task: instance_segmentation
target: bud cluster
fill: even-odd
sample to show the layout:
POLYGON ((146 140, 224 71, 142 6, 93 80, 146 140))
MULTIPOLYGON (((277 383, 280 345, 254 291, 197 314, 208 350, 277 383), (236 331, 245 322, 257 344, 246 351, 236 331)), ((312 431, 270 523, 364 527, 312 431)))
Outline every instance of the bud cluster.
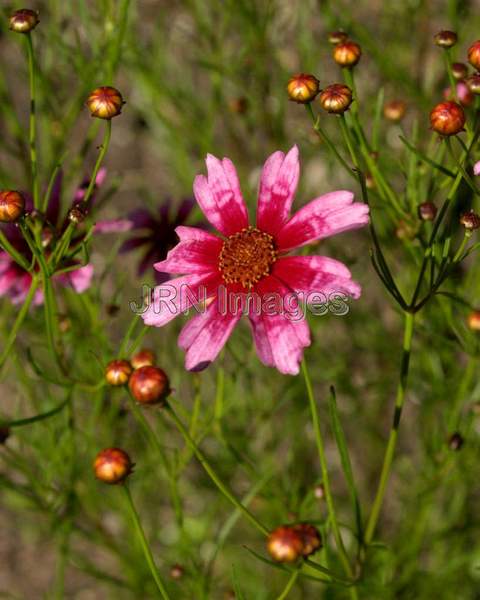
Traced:
POLYGON ((305 523, 300 523, 293 525, 284 525, 277 528, 271 532, 267 540, 267 549, 272 558, 278 562, 293 563, 301 557, 306 558, 317 551, 323 545, 319 531, 313 525, 305 523))

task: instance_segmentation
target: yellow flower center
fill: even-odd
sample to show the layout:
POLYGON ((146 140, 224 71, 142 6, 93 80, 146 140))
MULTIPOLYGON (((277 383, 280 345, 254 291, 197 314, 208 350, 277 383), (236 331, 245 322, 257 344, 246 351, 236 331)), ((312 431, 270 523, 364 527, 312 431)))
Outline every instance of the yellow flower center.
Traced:
POLYGON ((251 226, 228 237, 224 242, 219 258, 219 269, 226 284, 239 283, 244 287, 250 289, 255 284, 270 273, 271 268, 277 257, 273 237, 251 226))

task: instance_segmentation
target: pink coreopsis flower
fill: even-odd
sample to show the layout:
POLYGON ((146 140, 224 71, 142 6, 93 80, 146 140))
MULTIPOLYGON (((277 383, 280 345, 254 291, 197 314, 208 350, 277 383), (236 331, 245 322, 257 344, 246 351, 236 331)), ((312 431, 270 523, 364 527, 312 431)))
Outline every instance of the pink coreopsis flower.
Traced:
POLYGON ((298 149, 295 145, 286 155, 279 151, 271 155, 265 163, 261 176, 255 226, 250 226, 235 167, 229 159, 220 160, 208 154, 206 161, 208 176, 198 175, 194 182, 194 195, 207 220, 219 231, 219 236, 200 229, 183 226, 177 227, 176 232, 180 240, 164 261, 153 265, 158 271, 183 275, 156 287, 150 305, 142 316, 146 325, 162 326, 192 306, 203 296, 205 307, 184 326, 178 340, 179 346, 186 351, 186 368, 193 371, 203 369, 217 357, 243 313, 248 314, 258 355, 262 362, 286 374, 297 374, 304 350, 310 343, 310 332, 306 320, 298 317, 300 296, 312 293, 329 295, 333 293, 359 297, 361 290, 343 263, 324 256, 288 256, 291 251, 315 241, 368 224, 368 209, 366 203, 353 203, 353 193, 349 191, 335 191, 316 198, 290 217, 290 212, 299 177, 298 149), (229 299, 244 294, 243 310, 235 310, 229 299), (251 303, 244 298, 254 298, 260 302, 251 303))
POLYGON ((476 176, 480 175, 480 161, 478 161, 474 164, 473 169, 474 175, 476 176))

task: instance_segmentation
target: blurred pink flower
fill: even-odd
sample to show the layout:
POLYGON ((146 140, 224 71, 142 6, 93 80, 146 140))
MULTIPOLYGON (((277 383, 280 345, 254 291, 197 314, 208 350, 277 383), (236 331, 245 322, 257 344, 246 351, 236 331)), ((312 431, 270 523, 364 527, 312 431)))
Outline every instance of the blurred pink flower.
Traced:
POLYGON ((239 293, 255 295, 263 301, 273 297, 290 300, 287 310, 252 310, 250 303, 247 308, 257 352, 261 361, 285 374, 297 374, 304 350, 310 343, 310 332, 306 320, 295 318, 300 295, 313 292, 346 294, 357 299, 361 292, 360 286, 352 280, 348 268, 340 262, 324 256, 285 256, 291 250, 344 231, 361 227, 368 223, 368 206, 362 203, 353 203, 353 193, 346 191, 331 192, 312 201, 290 217, 290 212, 299 177, 298 149, 295 145, 286 155, 279 151, 270 156, 263 167, 259 191, 256 226, 249 227, 247 210, 233 163, 227 158, 220 160, 208 154, 206 161, 208 176, 198 175, 194 182, 195 197, 206 217, 220 233, 222 238, 203 230, 184 226, 176 227, 180 242, 168 254, 167 259, 153 266, 159 271, 184 275, 155 288, 151 304, 142 316, 146 324, 160 327, 194 305, 202 289, 206 291, 206 309, 195 316, 184 326, 179 337, 179 346, 186 351, 186 368, 193 371, 205 368, 217 357, 241 316, 242 311, 226 309, 220 300, 225 289, 228 297, 239 293))
POLYGON ((473 169, 474 175, 478 176, 479 174, 480 176, 480 161, 477 161, 474 165, 473 169))
MULTIPOLYGON (((474 96, 467 85, 464 81, 459 81, 456 85, 456 92, 459 102, 464 106, 470 106, 474 100, 474 96)), ((447 87, 444 91, 443 95, 446 100, 454 100, 453 93, 452 95, 451 87, 447 87)))

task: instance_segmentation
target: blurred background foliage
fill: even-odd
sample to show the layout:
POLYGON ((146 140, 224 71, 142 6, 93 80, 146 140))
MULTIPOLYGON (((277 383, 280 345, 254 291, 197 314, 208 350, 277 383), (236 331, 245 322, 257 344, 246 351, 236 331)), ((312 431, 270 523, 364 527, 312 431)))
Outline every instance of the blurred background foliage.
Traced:
MULTIPOLYGON (((34 41, 40 68, 38 106, 42 187, 60 159, 65 173, 64 206, 95 161, 102 125, 90 119, 82 105, 91 88, 114 83, 128 103, 113 124, 112 144, 106 162, 109 177, 99 199, 100 215, 125 217, 132 209, 170 202, 172 208, 190 194, 194 175, 203 171, 206 152, 230 157, 238 168, 246 201, 253 208, 261 165, 270 152, 300 145, 302 172, 296 207, 324 192, 345 187, 361 192, 318 139, 302 106, 287 102, 285 85, 292 72, 314 72, 322 86, 342 79, 332 58, 327 32, 344 28, 365 52, 356 71, 358 109, 369 135, 382 99, 403 99, 409 108, 400 126, 377 118, 379 165, 409 210, 409 224, 421 232, 415 239, 397 239, 398 217, 373 188, 371 195, 374 218, 401 289, 411 289, 417 272, 423 225, 416 221, 416 205, 427 200, 440 202, 445 195, 444 181, 401 144, 400 134, 424 149, 436 147, 428 128, 428 111, 441 97, 448 80, 441 52, 431 41, 440 28, 458 31, 457 59, 465 61, 466 47, 478 37, 480 5, 474 1, 403 0, 399 2, 285 0, 98 0, 31 2, 41 13, 34 41)), ((47 420, 15 429, 0 450, 0 596, 7 598, 148 598, 154 594, 147 567, 134 535, 123 497, 115 487, 106 489, 92 477, 91 462, 99 449, 112 445, 124 447, 137 464, 130 486, 160 569, 173 599, 274 599, 282 591, 288 575, 259 561, 248 549, 265 555, 263 539, 226 504, 159 410, 146 415, 161 437, 174 474, 166 475, 157 454, 131 415, 124 391, 95 386, 102 378, 103 364, 115 357, 131 318, 128 301, 141 298, 141 283, 152 283, 152 271, 137 279, 136 256, 117 254, 123 239, 94 243, 95 284, 84 295, 59 289, 63 339, 77 378, 86 383, 76 387, 70 408, 47 420), (168 575, 176 563, 185 569, 180 580, 168 575), (171 494, 179 493, 180 507, 172 508, 171 494)), ((480 587, 479 436, 479 339, 463 325, 469 310, 480 305, 479 261, 471 260, 459 269, 448 289, 456 301, 440 295, 418 316, 410 381, 397 458, 375 545, 359 589, 361 599, 477 599, 480 587), (466 441, 458 453, 448 447, 449 436, 459 430, 466 441)), ((176 341, 181 322, 148 332, 143 343, 157 352, 159 365, 169 373, 176 391, 172 401, 219 472, 269 527, 298 518, 313 521, 326 531, 326 505, 314 493, 321 479, 303 382, 262 367, 255 356, 247 326, 239 327, 219 361, 202 374, 185 373, 176 341)), ((334 494, 349 548, 353 546, 354 518, 331 431, 327 405, 328 387, 333 383, 365 512, 373 498, 391 416, 401 348, 401 314, 378 282, 370 263, 367 230, 323 243, 319 251, 345 261, 365 291, 347 315, 310 318, 315 341, 306 354, 319 401, 334 494)), ((17 5, 2 2, 0 46, 0 188, 29 189, 28 139, 28 83, 23 40, 7 31, 8 15, 17 5)), ((0 411, 4 418, 19 418, 48 410, 64 400, 67 391, 45 379, 51 368, 44 344, 42 312, 33 310, 2 373, 0 411)), ((344 588, 300 579, 290 598, 347 598, 344 588)), ((341 573, 331 536, 317 560, 341 573)), ((0 319, 4 338, 18 310, 3 298, 0 319)), ((322 112, 322 125, 344 151, 335 118, 322 112)))

